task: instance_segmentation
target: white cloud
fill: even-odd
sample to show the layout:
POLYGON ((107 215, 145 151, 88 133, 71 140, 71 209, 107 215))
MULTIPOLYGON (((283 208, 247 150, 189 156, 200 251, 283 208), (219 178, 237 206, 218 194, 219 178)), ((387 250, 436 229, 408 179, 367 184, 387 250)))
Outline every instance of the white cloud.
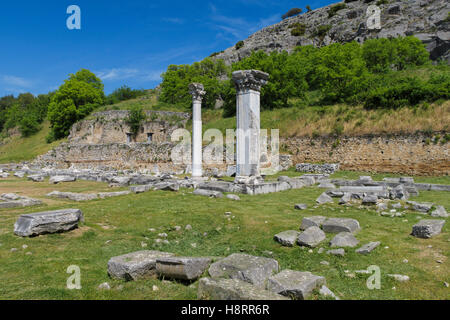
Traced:
POLYGON ((32 86, 32 82, 23 78, 15 76, 7 75, 1 75, 0 78, 0 80, 3 84, 8 85, 15 87, 24 88, 29 88, 32 86))
POLYGON ((136 69, 124 68, 115 68, 104 71, 100 71, 96 72, 99 78, 100 78, 104 81, 110 81, 127 79, 135 76, 140 72, 136 69))
POLYGON ((214 28, 220 30, 218 37, 228 39, 231 41, 242 40, 246 38, 256 31, 280 21, 280 14, 274 14, 268 17, 259 19, 258 21, 249 21, 243 18, 237 17, 230 17, 220 14, 217 8, 212 4, 210 4, 211 15, 210 16, 210 25, 214 28), (231 35, 232 39, 228 36, 231 35))

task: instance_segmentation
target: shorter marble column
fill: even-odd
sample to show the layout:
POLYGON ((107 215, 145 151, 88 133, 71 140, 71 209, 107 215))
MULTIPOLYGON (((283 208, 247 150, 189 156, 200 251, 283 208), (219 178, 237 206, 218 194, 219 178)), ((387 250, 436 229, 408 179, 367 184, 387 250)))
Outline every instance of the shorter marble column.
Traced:
POLYGON ((269 74, 256 70, 241 70, 233 72, 232 77, 235 84, 237 92, 236 105, 237 127, 236 134, 237 141, 236 145, 237 153, 237 163, 236 176, 237 180, 247 177, 260 177, 260 88, 268 82, 269 74))
POLYGON ((206 93, 202 84, 198 83, 193 83, 189 85, 189 91, 192 96, 193 106, 193 126, 192 133, 193 131, 192 144, 192 177, 202 177, 202 130, 201 107, 203 97, 206 93))

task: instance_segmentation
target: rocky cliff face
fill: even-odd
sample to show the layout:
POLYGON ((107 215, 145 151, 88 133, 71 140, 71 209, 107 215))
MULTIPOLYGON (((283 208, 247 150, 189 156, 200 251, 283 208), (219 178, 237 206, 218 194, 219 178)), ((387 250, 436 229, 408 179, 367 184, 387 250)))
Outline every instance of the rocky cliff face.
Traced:
POLYGON ((257 32, 244 41, 244 45, 238 49, 234 46, 215 56, 215 58, 222 59, 228 64, 238 61, 250 55, 252 51, 262 50, 266 52, 286 50, 290 52, 297 46, 311 45, 320 46, 327 45, 338 42, 349 42, 354 40, 361 43, 368 39, 375 38, 384 38, 413 35, 424 41, 433 61, 442 58, 450 62, 450 21, 449 17, 450 3, 446 0, 418 0, 390 1, 386 4, 380 4, 381 14, 381 30, 370 30, 367 25, 368 21, 367 8, 378 1, 373 1, 369 3, 360 0, 344 4, 346 8, 340 10, 333 16, 329 18, 329 11, 334 4, 286 19, 277 24, 265 28, 257 32), (295 23, 302 24, 300 28, 304 28, 304 34, 295 36, 291 34, 293 27, 295 23), (320 27, 326 31, 320 35, 316 34, 320 27))

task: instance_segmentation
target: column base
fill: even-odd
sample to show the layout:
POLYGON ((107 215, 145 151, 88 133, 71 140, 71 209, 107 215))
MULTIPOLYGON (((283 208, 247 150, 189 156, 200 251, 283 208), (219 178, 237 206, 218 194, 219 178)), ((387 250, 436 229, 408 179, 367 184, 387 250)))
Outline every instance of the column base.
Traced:
POLYGON ((261 176, 236 176, 234 182, 234 183, 239 184, 254 185, 258 185, 263 183, 264 182, 264 178, 261 176))

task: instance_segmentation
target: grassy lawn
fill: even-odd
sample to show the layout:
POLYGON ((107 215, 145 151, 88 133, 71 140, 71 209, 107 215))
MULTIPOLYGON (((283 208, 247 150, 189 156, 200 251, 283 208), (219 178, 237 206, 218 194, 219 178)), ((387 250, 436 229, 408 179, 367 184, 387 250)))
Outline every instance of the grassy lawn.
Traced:
POLYGON ((44 154, 58 145, 65 140, 61 140, 48 144, 46 141, 46 137, 50 131, 49 122, 45 121, 42 126, 42 129, 34 135, 26 138, 19 136, 10 137, 2 141, 0 139, 0 163, 18 162, 32 160, 38 156, 44 154))
MULTIPOLYGON (((0 299, 196 299, 197 283, 190 285, 153 279, 130 282, 111 280, 107 274, 107 262, 111 257, 143 249, 157 249, 183 255, 221 257, 240 251, 254 255, 267 255, 267 251, 272 251, 282 268, 313 272, 326 278, 328 287, 342 299, 448 299, 450 289, 444 286, 444 281, 450 282, 450 227, 448 222, 439 236, 427 240, 410 237, 412 225, 425 216, 411 212, 400 218, 381 217, 375 211, 353 207, 343 207, 336 204, 315 207, 315 199, 324 191, 315 187, 257 196, 242 195, 240 202, 227 199, 211 199, 190 194, 192 190, 183 189, 177 193, 159 191, 80 203, 45 198, 45 194, 53 190, 81 192, 110 191, 106 184, 81 181, 53 186, 47 182, 37 183, 13 178, 0 181, 0 193, 14 192, 44 200, 45 205, 31 208, 0 210, 0 299), (303 217, 313 215, 356 218, 363 229, 355 236, 364 244, 371 241, 381 241, 381 246, 367 256, 356 254, 353 249, 346 249, 346 257, 336 257, 318 253, 318 248, 313 249, 313 253, 299 247, 286 248, 273 241, 273 235, 284 230, 298 230, 303 217), (20 214, 61 208, 81 208, 86 219, 81 228, 67 233, 41 236, 33 238, 21 238, 13 235, 13 225, 20 214), (381 290, 369 290, 366 286, 367 275, 354 274, 355 270, 367 269, 371 264, 381 267, 381 290), (70 264, 81 267, 81 290, 66 290, 67 268, 70 264), (408 282, 399 283, 387 277, 388 273, 406 274, 412 279, 408 282), (167 232, 170 244, 154 244, 159 232, 167 232), (301 212, 293 209, 295 203, 306 203, 310 209, 301 212), (97 290, 98 285, 108 281, 113 289, 107 291, 97 290), (189 231, 183 229, 188 223, 194 228, 189 231), (227 211, 232 212, 232 219, 223 214, 227 211), (182 226, 181 231, 174 231, 173 226, 182 226), (159 286, 159 291, 152 291, 153 285, 159 286), (324 260, 330 262, 328 266, 319 263, 324 260), (148 228, 155 228, 157 232, 150 232, 148 228), (11 248, 17 248, 17 252, 10 252, 11 248)), ((419 201, 434 201, 450 210, 450 198, 447 192, 420 192, 419 201)), ((450 183, 446 178, 426 178, 427 182, 450 183)), ((352 178, 360 175, 343 172, 335 176, 352 178)), ((321 247, 329 249, 325 241, 321 247)), ((328 234, 327 241, 333 236, 328 234)))

